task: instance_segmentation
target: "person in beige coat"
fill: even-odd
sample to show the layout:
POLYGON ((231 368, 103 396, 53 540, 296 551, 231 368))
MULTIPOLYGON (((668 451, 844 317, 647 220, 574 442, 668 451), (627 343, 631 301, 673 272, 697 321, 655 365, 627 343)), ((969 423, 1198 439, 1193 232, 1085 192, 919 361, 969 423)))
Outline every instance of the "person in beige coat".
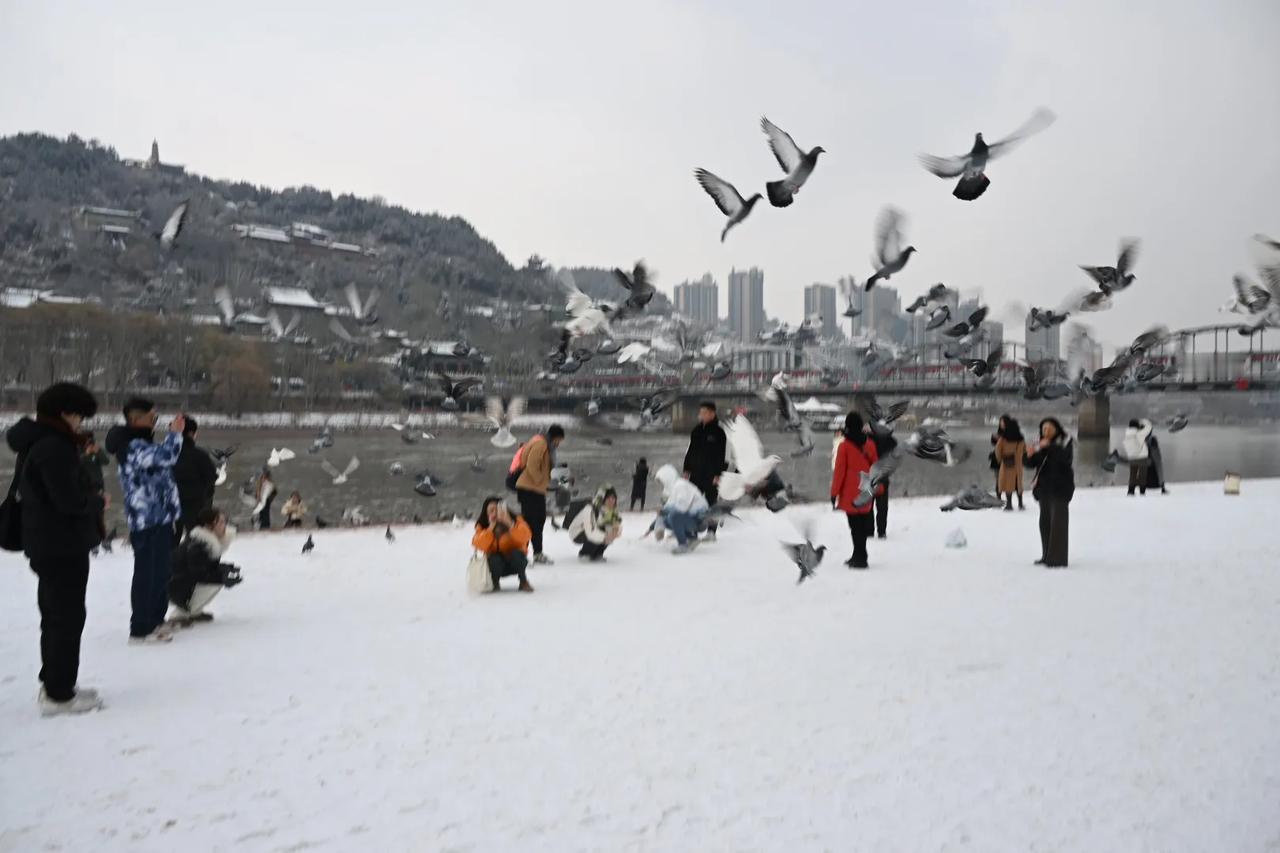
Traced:
POLYGON ((1006 499, 1005 511, 1012 511, 1013 495, 1016 491, 1019 511, 1025 509, 1023 502, 1023 467, 1026 448, 1026 443, 1017 420, 1006 414, 1000 418, 996 434, 993 438, 995 444, 994 453, 999 465, 997 480, 997 494, 1006 499))

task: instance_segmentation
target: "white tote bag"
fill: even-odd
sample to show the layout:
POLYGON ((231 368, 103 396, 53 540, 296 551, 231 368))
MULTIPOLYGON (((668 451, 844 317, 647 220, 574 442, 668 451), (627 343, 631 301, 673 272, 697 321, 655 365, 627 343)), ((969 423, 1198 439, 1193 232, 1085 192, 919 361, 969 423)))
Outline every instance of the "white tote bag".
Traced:
POLYGON ((474 595, 491 592, 493 588, 492 578, 490 574, 486 555, 480 551, 475 551, 467 566, 467 587, 469 592, 474 595))

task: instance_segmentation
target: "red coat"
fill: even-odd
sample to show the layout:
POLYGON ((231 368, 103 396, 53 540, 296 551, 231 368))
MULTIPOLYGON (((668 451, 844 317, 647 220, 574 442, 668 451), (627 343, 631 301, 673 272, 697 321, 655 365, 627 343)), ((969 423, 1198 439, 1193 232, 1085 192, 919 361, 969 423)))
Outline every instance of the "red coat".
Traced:
MULTIPOLYGON (((834 467, 831 488, 831 498, 838 498, 837 508, 847 513, 858 514, 866 514, 872 511, 873 502, 868 502, 865 506, 858 508, 852 504, 859 491, 860 473, 869 470, 879 458, 873 441, 868 437, 860 447, 845 438, 839 445, 834 467)), ((883 485, 877 491, 883 491, 883 485)))

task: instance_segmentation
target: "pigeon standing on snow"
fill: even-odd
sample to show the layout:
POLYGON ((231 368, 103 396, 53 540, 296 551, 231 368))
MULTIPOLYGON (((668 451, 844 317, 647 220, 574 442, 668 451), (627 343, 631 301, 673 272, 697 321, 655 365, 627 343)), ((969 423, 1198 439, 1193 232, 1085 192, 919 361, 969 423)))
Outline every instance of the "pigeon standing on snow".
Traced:
POLYGON ((967 154, 954 157, 939 157, 923 154, 918 157, 925 169, 937 176, 946 179, 961 177, 952 194, 959 199, 969 201, 975 200, 983 194, 991 182, 984 173, 989 160, 1007 153, 1022 140, 1049 127, 1055 121, 1055 115, 1047 109, 1039 108, 1026 123, 1008 136, 994 143, 986 143, 981 132, 976 134, 971 150, 967 154))
POLYGON ((750 213, 756 203, 763 197, 758 192, 745 200, 733 185, 707 170, 699 168, 694 173, 698 183, 715 202, 720 211, 728 218, 721 235, 721 242, 724 242, 729 230, 744 220, 750 213))
POLYGON ((389 525, 388 525, 385 532, 384 537, 389 544, 395 544, 396 538, 389 525))
POLYGON ((1189 419, 1187 415, 1179 413, 1171 417, 1167 423, 1167 429, 1169 433, 1175 433, 1180 431, 1188 425, 1189 419))
POLYGON ((879 280, 887 280, 903 269, 910 257, 916 250, 914 246, 902 247, 902 227, 905 221, 904 215, 895 208, 888 206, 883 209, 877 221, 875 254, 872 261, 877 271, 866 281, 865 290, 869 291, 879 280))
POLYGON ((790 136, 767 119, 762 116, 761 127, 768 137, 770 147, 786 177, 766 184, 766 189, 770 203, 776 207, 785 207, 791 205, 794 198, 814 170, 819 155, 826 152, 821 146, 812 149, 807 153, 803 152, 790 136))
POLYGON ((309 554, 315 547, 313 539, 311 535, 308 535, 306 540, 302 546, 301 553, 305 555, 309 554))

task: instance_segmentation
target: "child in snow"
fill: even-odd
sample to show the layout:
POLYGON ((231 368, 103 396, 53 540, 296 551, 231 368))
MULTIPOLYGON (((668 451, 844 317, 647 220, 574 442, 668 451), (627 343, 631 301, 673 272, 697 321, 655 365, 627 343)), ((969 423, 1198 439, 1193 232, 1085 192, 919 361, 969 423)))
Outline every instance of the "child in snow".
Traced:
POLYGON ((605 484, 598 489, 592 502, 579 511, 568 526, 568 532, 575 543, 581 546, 578 558, 598 562, 605 561, 604 552, 621 534, 621 519, 617 509, 617 495, 612 486, 605 484))
POLYGON ((678 544, 673 553, 684 555, 698 545, 697 532, 709 509, 709 505, 701 490, 687 479, 680 477, 672 464, 662 465, 654 477, 663 487, 665 499, 662 510, 663 525, 675 535, 678 544))
POLYGON ((527 550, 532 538, 532 530, 522 516, 512 514, 505 504, 496 495, 485 498, 476 524, 472 542, 472 547, 486 555, 494 592, 500 591, 500 578, 516 574, 519 580, 519 591, 531 593, 535 590, 529 583, 526 576, 528 561, 527 550))
POLYGON ((203 610, 222 589, 237 585, 242 579, 239 567, 220 561, 235 534, 234 528, 228 527, 226 514, 214 508, 206 508, 197 515, 196 524, 173 552, 168 593, 175 612, 169 621, 181 625, 212 620, 212 615, 203 610))
POLYGON ((299 492, 295 490, 291 494, 289 498, 282 507, 282 514, 285 520, 284 528, 298 528, 302 527, 307 508, 301 497, 299 492))

